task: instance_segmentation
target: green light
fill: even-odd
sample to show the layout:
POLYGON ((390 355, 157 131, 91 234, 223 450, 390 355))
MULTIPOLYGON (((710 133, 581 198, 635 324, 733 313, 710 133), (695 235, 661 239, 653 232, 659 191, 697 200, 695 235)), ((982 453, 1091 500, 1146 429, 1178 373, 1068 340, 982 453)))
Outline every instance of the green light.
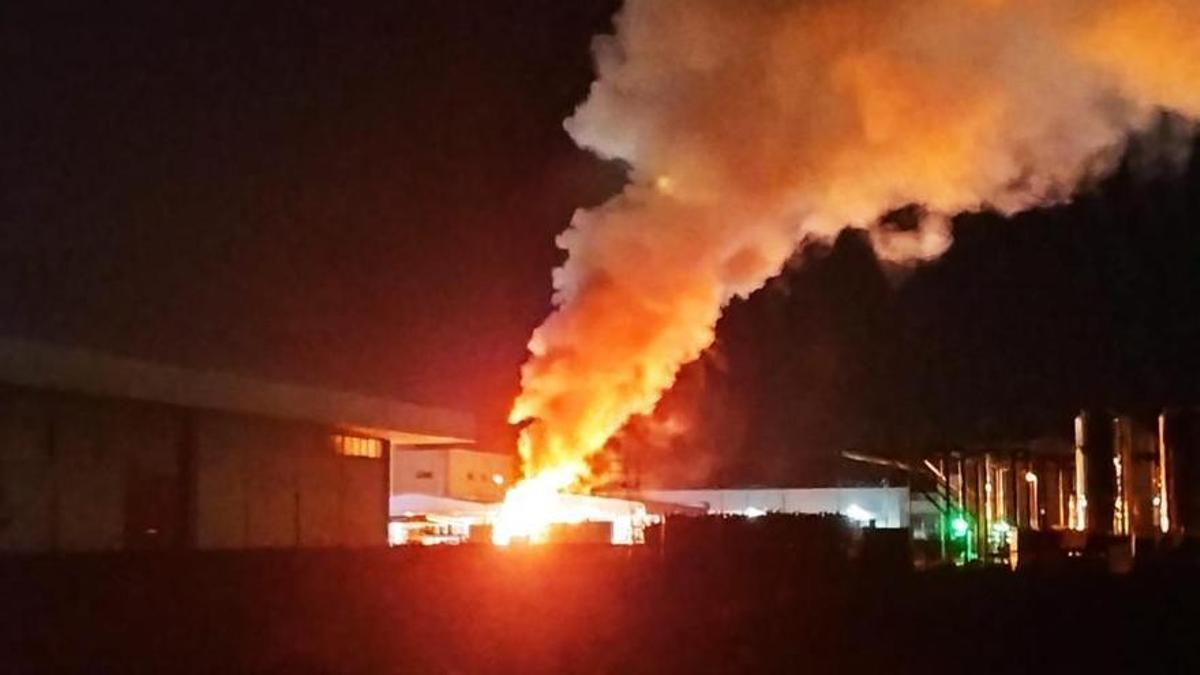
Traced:
POLYGON ((954 518, 951 522, 952 536, 955 538, 961 538, 965 536, 969 529, 969 523, 963 516, 959 515, 954 518))

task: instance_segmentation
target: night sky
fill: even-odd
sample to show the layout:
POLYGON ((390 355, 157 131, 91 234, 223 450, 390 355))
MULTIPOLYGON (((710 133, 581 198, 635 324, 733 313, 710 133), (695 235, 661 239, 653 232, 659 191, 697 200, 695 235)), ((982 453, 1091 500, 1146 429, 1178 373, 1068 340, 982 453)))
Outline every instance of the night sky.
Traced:
MULTIPOLYGON (((576 207, 597 204, 622 185, 623 171, 575 148, 560 126, 591 83, 590 35, 607 31, 615 1, 389 2, 344 11, 337 3, 144 3, 83 9, 22 0, 0 10, 3 101, 0 111, 0 322, 3 333, 209 369, 233 371, 458 407, 478 413, 486 443, 504 445, 503 424, 529 334, 549 310, 550 270, 562 260, 552 241, 576 207)), ((1148 414, 1162 405, 1200 402, 1196 375, 1200 370, 1200 162, 1192 158, 1176 168, 1145 142, 1113 177, 1088 187, 1071 206, 1044 209, 1009 221, 987 214, 958 218, 955 245, 941 260, 912 271, 880 269, 863 238, 845 233, 832 248, 809 248, 767 289, 733 306, 719 327, 716 351, 686 371, 663 407, 693 424, 692 447, 672 451, 723 484, 817 482, 837 450, 850 446, 883 448, 933 439, 1015 439, 1069 431, 1069 416, 1084 404, 1148 414)))

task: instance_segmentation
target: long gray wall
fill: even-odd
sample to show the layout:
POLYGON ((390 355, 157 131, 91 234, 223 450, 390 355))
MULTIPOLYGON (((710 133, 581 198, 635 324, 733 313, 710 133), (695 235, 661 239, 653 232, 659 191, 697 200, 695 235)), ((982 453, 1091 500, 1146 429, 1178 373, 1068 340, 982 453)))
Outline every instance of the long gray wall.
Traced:
POLYGON ((10 389, 0 394, 0 550, 38 551, 53 550, 76 551, 116 549, 127 546, 162 547, 174 544, 183 533, 181 487, 176 443, 182 428, 181 414, 166 408, 10 389))
POLYGON ((386 540, 386 460, 338 456, 330 440, 333 430, 322 426, 153 404, 13 388, 0 389, 0 551, 76 551, 193 546, 212 548, 367 545, 382 545, 386 540))
POLYGON ((196 544, 202 548, 275 547, 298 546, 363 546, 384 543, 387 520, 386 460, 339 456, 334 453, 328 431, 314 427, 224 415, 211 415, 198 423, 195 462, 196 544))

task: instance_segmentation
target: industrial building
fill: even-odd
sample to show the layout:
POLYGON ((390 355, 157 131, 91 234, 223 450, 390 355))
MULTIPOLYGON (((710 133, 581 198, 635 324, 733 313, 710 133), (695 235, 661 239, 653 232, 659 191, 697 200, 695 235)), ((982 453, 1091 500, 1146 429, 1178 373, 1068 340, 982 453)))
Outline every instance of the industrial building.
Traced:
POLYGON ((389 507, 388 541, 391 545, 457 543, 469 539, 471 529, 490 522, 498 504, 517 475, 517 464, 515 455, 481 451, 466 447, 425 448, 398 449, 392 453, 389 507))
POLYGON ((910 524, 910 496, 908 487, 831 487, 778 489, 768 488, 738 489, 690 489, 686 490, 648 489, 637 491, 637 496, 649 505, 652 511, 670 513, 677 507, 691 507, 713 515, 738 515, 754 517, 771 513, 813 515, 828 514, 841 515, 858 524, 882 528, 908 528, 910 524))
MULTIPOLYGON (((422 545, 457 544, 466 542, 507 544, 510 540, 499 540, 493 536, 492 526, 501 510, 501 501, 482 502, 416 493, 393 495, 391 502, 392 516, 389 528, 389 542, 393 545, 418 544, 422 545)), ((645 504, 637 500, 613 497, 559 493, 555 510, 561 520, 553 524, 547 538, 551 542, 580 542, 625 545, 642 543, 645 528, 657 520, 657 516, 649 512, 645 504)))
POLYGON ((1073 440, 1067 443, 1043 438, 1031 442, 950 447, 924 453, 886 457, 852 452, 842 453, 849 459, 874 464, 901 473, 914 492, 911 514, 935 515, 932 528, 923 516, 921 527, 913 526, 914 537, 935 544, 942 561, 958 563, 981 561, 1015 566, 1065 557, 1096 557, 1106 559, 1115 570, 1126 567, 1135 556, 1147 551, 1163 552, 1196 535, 1200 527, 1200 410, 1186 408, 1165 410, 1152 425, 1106 411, 1083 411, 1074 418, 1073 440))
MULTIPOLYGON (((492 542, 491 528, 506 492, 518 476, 516 455, 489 452, 467 447, 399 449, 392 457, 389 538, 391 544, 454 544, 469 541, 492 542)), ((645 506, 638 501, 611 497, 563 494, 559 496, 561 510, 585 525, 558 533, 559 539, 584 537, 621 544, 637 543, 648 516, 645 506)))
POLYGON ((195 371, 25 341, 0 340, 0 551, 90 551, 119 549, 368 546, 385 544, 390 495, 388 461, 397 448, 469 444, 474 424, 468 415, 396 401, 222 374, 195 371))
POLYGON ((478 502, 494 502, 502 500, 506 491, 517 474, 516 455, 482 451, 467 447, 448 447, 444 448, 399 448, 393 453, 391 467, 391 494, 397 497, 407 494, 417 494, 478 502))
MULTIPOLYGON (((718 515, 755 517, 768 514, 837 514, 863 527, 902 529, 910 527, 910 495, 908 487, 838 487, 801 489, 733 489, 645 490, 587 495, 561 494, 558 508, 574 525, 551 535, 561 541, 609 541, 616 544, 640 543, 646 526, 675 515, 718 515)), ((458 447, 407 449, 395 452, 392 459, 389 540, 392 544, 455 544, 470 541, 491 541, 490 526, 499 511, 505 492, 517 475, 515 456, 458 447)))

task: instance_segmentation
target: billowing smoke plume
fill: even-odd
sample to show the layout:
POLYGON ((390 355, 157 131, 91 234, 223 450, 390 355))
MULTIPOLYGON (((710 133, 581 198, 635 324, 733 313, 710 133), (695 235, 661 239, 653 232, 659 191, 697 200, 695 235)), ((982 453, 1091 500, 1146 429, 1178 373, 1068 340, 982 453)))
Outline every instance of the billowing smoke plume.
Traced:
POLYGON ((633 415, 649 412, 683 366, 710 345, 723 305, 764 285, 804 241, 829 241, 844 227, 866 228, 881 258, 902 263, 936 257, 950 244, 949 217, 965 211, 992 209, 1007 213, 1068 199, 1077 186, 1113 166, 1130 134, 1151 125, 1164 108, 1192 121, 1200 115, 1200 1, 1188 0, 629 0, 616 19, 616 34, 595 41, 598 78, 566 128, 580 145, 630 166, 630 185, 599 208, 580 211, 558 241, 570 256, 554 276, 556 310, 533 335, 512 422, 531 420, 521 438, 527 473, 552 468, 587 483, 586 461, 633 415), (880 224, 881 215, 907 205, 920 205, 921 227, 902 231, 880 224))

